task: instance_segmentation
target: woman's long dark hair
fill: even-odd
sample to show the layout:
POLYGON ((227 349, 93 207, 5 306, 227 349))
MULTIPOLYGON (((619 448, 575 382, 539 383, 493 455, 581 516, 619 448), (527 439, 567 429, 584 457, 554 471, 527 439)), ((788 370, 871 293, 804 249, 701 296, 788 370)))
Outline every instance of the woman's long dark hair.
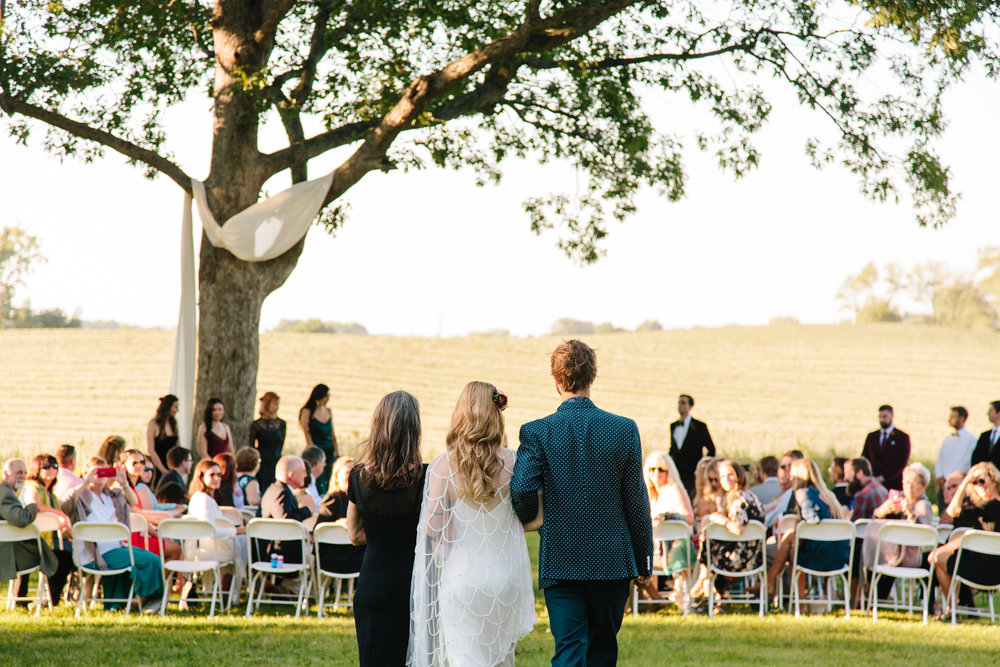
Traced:
POLYGON ((41 478, 41 473, 42 467, 46 464, 54 465, 58 470, 58 462, 54 456, 43 454, 39 454, 32 458, 28 465, 27 480, 35 481, 45 487, 47 491, 51 491, 56 482, 59 477, 55 477, 47 483, 41 478))
POLYGON ((221 399, 213 397, 208 400, 203 417, 206 431, 211 431, 212 427, 212 413, 215 405, 220 404, 224 405, 221 399))
POLYGON ((384 396, 376 407, 373 415, 369 437, 361 443, 359 459, 362 463, 361 478, 366 485, 388 490, 412 487, 420 480, 422 462, 420 450, 421 424, 417 398, 404 391, 397 391, 384 396))
POLYGON ((308 411, 310 418, 314 415, 318 401, 330 394, 329 386, 322 384, 318 384, 313 388, 307 401, 300 410, 300 416, 303 411, 308 411))
POLYGON ((154 420, 158 427, 157 437, 165 435, 165 427, 168 422, 172 431, 176 436, 177 432, 177 426, 176 419, 170 415, 170 411, 174 404, 179 402, 178 397, 172 394, 168 394, 159 399, 159 403, 154 420))

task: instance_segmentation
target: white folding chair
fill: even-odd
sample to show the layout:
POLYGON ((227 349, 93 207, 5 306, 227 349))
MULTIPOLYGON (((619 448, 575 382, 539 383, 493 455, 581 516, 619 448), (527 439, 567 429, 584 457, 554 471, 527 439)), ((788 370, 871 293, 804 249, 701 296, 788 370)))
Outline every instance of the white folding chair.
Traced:
POLYGON ((217 554, 220 573, 231 568, 232 574, 229 591, 220 591, 220 598, 224 598, 224 608, 228 610, 233 606, 234 602, 238 597, 242 582, 246 574, 241 567, 235 556, 238 548, 235 530, 243 525, 241 521, 239 525, 233 525, 233 517, 224 517, 215 519, 216 540, 228 542, 234 555, 232 558, 226 559, 221 554, 217 554))
MULTIPOLYGON (((799 521, 798 515, 794 514, 784 514, 779 518, 778 523, 772 534, 779 545, 785 535, 794 531, 799 521)), ((782 564, 782 570, 778 576, 776 586, 776 597, 779 609, 784 609, 784 604, 786 599, 791 600, 791 592, 785 593, 784 588, 785 571, 787 568, 787 564, 782 564)))
POLYGON ((84 575, 90 574, 95 576, 92 598, 92 604, 98 601, 107 602, 124 602, 126 616, 130 612, 135 586, 134 580, 131 581, 128 598, 114 598, 98 597, 101 577, 131 573, 135 563, 129 528, 123 524, 115 522, 78 522, 72 526, 72 532, 74 544, 73 555, 74 562, 81 575, 80 596, 75 616, 79 617, 87 604, 87 587, 82 580, 84 575), (83 546, 87 543, 93 543, 96 551, 97 544, 103 542, 113 542, 120 543, 128 549, 130 565, 120 569, 104 569, 80 562, 83 546))
POLYGON ((130 512, 130 523, 133 532, 138 532, 143 538, 143 549, 149 552, 149 523, 144 515, 136 512, 130 512))
POLYGON ((806 598, 809 603, 826 603, 830 605, 841 602, 832 598, 832 581, 838 577, 843 581, 845 618, 850 618, 850 591, 853 561, 853 549, 855 534, 855 525, 847 520, 827 520, 815 523, 800 522, 796 527, 794 553, 791 575, 791 590, 795 607, 795 617, 800 617, 800 607, 799 588, 797 584, 797 576, 801 573, 820 579, 827 579, 827 594, 825 598, 806 598), (816 570, 802 566, 798 562, 800 543, 803 539, 828 543, 833 542, 847 541, 849 545, 849 553, 847 563, 833 570, 816 570))
POLYGON ((988 598, 990 623, 995 622, 994 601, 994 594, 1000 590, 1000 585, 988 585, 976 582, 966 577, 959 576, 959 569, 963 555, 970 552, 993 556, 1000 556, 1000 533, 977 530, 967 530, 962 534, 959 548, 956 554, 955 567, 947 600, 950 605, 951 621, 954 626, 958 614, 973 616, 985 616, 985 613, 976 608, 958 607, 957 603, 958 585, 964 584, 972 588, 985 591, 990 591, 988 598))
MULTIPOLYGON (((690 569, 694 568, 694 558, 691 544, 692 530, 684 520, 668 520, 661 523, 653 529, 653 541, 663 549, 663 559, 658 567, 655 563, 652 572, 653 576, 669 576, 666 571, 666 561, 669 549, 669 543, 675 540, 684 540, 689 553, 688 562, 692 562, 690 569)), ((684 579, 679 587, 675 585, 675 603, 686 617, 689 612, 689 605, 690 571, 684 579)), ((666 598, 662 599, 640 600, 638 587, 633 587, 632 614, 638 616, 640 604, 671 604, 670 600, 666 598)))
MULTIPOLYGON (((918 567, 890 566, 880 564, 882 546, 884 542, 896 544, 901 547, 908 546, 924 548, 933 548, 937 546, 938 535, 936 529, 930 526, 916 524, 887 522, 879 530, 872 579, 869 590, 869 598, 872 608, 872 621, 878 621, 878 601, 877 584, 880 576, 889 576, 899 580, 911 580, 920 582, 924 593, 922 609, 923 613, 923 624, 928 624, 929 590, 933 568, 926 569, 918 567)), ((912 591, 907 606, 908 611, 913 610, 912 591)))
MULTIPOLYGON (((867 610, 866 589, 866 571, 863 564, 863 559, 859 559, 859 563, 860 575, 855 582, 858 586, 859 602, 859 606, 862 611, 867 610)), ((859 550, 863 545, 863 541, 866 533, 867 527, 873 520, 863 518, 853 520, 856 535, 855 542, 862 541, 858 546, 859 550)), ((855 550, 855 544, 852 544, 852 554, 855 550)))
MULTIPOLYGON (((717 576, 736 578, 758 579, 760 586, 758 602, 760 618, 765 615, 767 603, 767 569, 765 547, 766 529, 760 521, 751 521, 745 526, 741 535, 732 534, 723 524, 710 524, 705 531, 706 549, 709 574, 709 602, 708 609, 710 618, 714 618, 715 594, 715 580, 717 576), (712 558, 711 541, 740 542, 757 542, 761 565, 744 571, 729 571, 715 565, 712 558)), ((720 598, 718 603, 749 603, 754 600, 750 595, 740 597, 720 598)))
POLYGON ((308 544, 309 534, 304 525, 297 521, 286 519, 253 519, 248 523, 246 528, 248 551, 248 572, 249 576, 248 597, 246 616, 249 617, 255 607, 259 607, 264 600, 265 578, 269 575, 299 575, 299 590, 296 601, 279 599, 272 595, 266 600, 273 604, 296 604, 296 618, 298 618, 308 593, 311 568, 308 563, 310 551, 308 544), (270 560, 255 561, 253 556, 255 540, 270 542, 277 541, 300 541, 303 563, 287 563, 278 567, 272 567, 270 560), (256 586, 259 582, 260 588, 256 600, 254 596, 256 586))
MULTIPOLYGON (((219 570, 219 563, 215 541, 216 529, 211 522, 200 520, 167 519, 160 522, 157 529, 162 554, 165 539, 173 539, 180 543, 182 555, 192 554, 194 559, 161 559, 161 568, 164 592, 161 603, 160 616, 165 615, 166 606, 170 601, 170 578, 182 575, 189 577, 210 572, 214 575, 210 613, 210 617, 214 617, 214 612, 219 591, 221 576, 219 570), (201 556, 200 540, 204 540, 211 545, 211 558, 202 560, 201 556)), ((183 598, 177 597, 176 601, 181 602, 183 598)))
POLYGON ((220 510, 224 518, 228 520, 234 527, 239 528, 243 527, 245 523, 244 516, 242 512, 234 507, 222 506, 220 510))
MULTIPOLYGON (((52 610, 51 600, 48 590, 48 582, 39 565, 17 571, 17 576, 8 582, 6 610, 13 610, 17 602, 36 601, 35 615, 38 616, 44 603, 48 602, 49 610, 52 610), (36 596, 19 597, 16 592, 19 587, 21 578, 29 576, 37 570, 39 578, 37 586, 36 596)), ((39 555, 41 554, 41 534, 35 524, 29 524, 23 527, 18 527, 5 521, 0 521, 0 542, 13 543, 28 541, 34 541, 39 555)))
POLYGON ((58 515, 46 512, 37 514, 34 523, 39 532, 42 536, 50 532, 54 533, 55 543, 61 551, 64 547, 63 536, 61 532, 61 527, 58 515))
POLYGON ((936 528, 938 536, 938 544, 941 545, 946 544, 951 538, 951 536, 954 526, 950 524, 941 524, 939 523, 936 528))
POLYGON ((241 514, 243 518, 245 523, 257 517, 258 506, 245 506, 238 510, 241 514))
POLYGON ((361 572, 345 573, 338 573, 322 569, 320 557, 320 544, 351 546, 352 545, 345 527, 331 523, 323 523, 315 526, 313 533, 313 538, 315 553, 316 581, 318 592, 317 600, 318 604, 317 617, 323 619, 324 607, 329 603, 325 601, 325 594, 332 581, 335 585, 335 591, 333 604, 333 612, 337 611, 341 602, 342 583, 348 581, 347 601, 343 604, 348 607, 352 607, 354 584, 361 572))

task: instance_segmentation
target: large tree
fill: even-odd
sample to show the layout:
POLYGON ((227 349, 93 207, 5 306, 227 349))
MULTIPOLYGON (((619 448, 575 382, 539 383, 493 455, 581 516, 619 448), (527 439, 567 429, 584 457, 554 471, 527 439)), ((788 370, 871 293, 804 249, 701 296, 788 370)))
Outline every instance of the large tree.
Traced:
MULTIPOLYGON (((954 194, 930 143, 943 127, 940 94, 956 70, 927 47, 936 35, 909 26, 948 9, 943 3, 916 17, 892 15, 889 3, 866 9, 848 1, 772 0, 718 4, 629 0, 426 1, 400 0, 70 0, 0 0, 0 106, 10 132, 21 142, 40 129, 46 150, 93 161, 111 148, 153 176, 162 173, 190 193, 190 177, 171 157, 161 112, 194 96, 210 96, 213 131, 207 198, 216 220, 223 221, 257 201, 266 180, 286 170, 294 183, 306 179, 309 160, 340 146, 353 149, 336 170, 321 219, 331 229, 342 223, 344 196, 368 172, 404 167, 473 165, 484 181, 498 179, 504 158, 566 161, 586 177, 582 195, 540 192, 524 203, 533 230, 559 229, 561 248, 584 262, 597 259, 608 221, 628 216, 639 188, 652 186, 672 201, 684 195, 681 130, 667 118, 650 118, 641 101, 649 91, 680 95, 705 110, 690 145, 713 153, 721 166, 740 176, 759 162, 752 136, 766 120, 772 107, 756 81, 771 78, 793 90, 799 102, 826 118, 837 139, 807 144, 812 163, 838 162, 857 174, 865 194, 882 201, 908 189, 922 224, 938 224, 953 212, 954 194), (257 140, 264 123, 281 123, 288 146, 266 154, 257 140), (879 93, 866 83, 873 77, 883 82, 879 93)), ((259 316, 263 300, 286 280, 301 254, 301 242, 279 258, 252 265, 201 239, 198 403, 215 394, 226 400, 240 441, 251 416, 258 357, 259 316)))

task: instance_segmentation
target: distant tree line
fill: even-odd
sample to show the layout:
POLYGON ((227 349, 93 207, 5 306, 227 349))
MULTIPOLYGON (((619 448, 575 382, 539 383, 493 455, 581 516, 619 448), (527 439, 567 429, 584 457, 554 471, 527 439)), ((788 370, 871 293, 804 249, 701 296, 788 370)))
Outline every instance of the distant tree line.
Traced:
POLYGON ((894 322, 909 321, 976 329, 1000 329, 1000 245, 979 249, 976 269, 965 273, 953 271, 941 262, 925 262, 907 269, 893 262, 880 267, 871 262, 857 274, 849 276, 844 282, 837 295, 837 300, 844 309, 852 313, 856 322, 894 322))
MULTIPOLYGON (((558 319, 552 326, 549 333, 557 335, 580 335, 618 333, 629 331, 626 329, 618 327, 608 322, 599 324, 567 318, 558 319)), ((638 332, 663 330, 662 324, 655 320, 646 320, 634 330, 638 332)))
POLYGON ((305 320, 289 319, 282 319, 272 331, 277 332, 306 333, 323 333, 368 335, 368 331, 363 325, 356 323, 344 323, 328 321, 325 322, 315 318, 305 320))

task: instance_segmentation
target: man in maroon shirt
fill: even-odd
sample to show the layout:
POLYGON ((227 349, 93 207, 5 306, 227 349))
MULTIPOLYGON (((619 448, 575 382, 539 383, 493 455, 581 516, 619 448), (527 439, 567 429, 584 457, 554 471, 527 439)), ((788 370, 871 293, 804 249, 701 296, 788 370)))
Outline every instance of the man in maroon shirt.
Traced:
POLYGON ((886 488, 902 490, 902 472, 909 462, 911 446, 909 435, 894 427, 893 420, 893 408, 889 405, 882 405, 878 410, 880 429, 868 434, 861 455, 870 462, 874 476, 882 481, 886 488))
POLYGON ((848 494, 853 496, 852 505, 852 520, 861 519, 872 519, 874 515, 874 510, 888 499, 889 491, 873 476, 871 465, 868 460, 862 457, 849 460, 845 463, 844 469, 848 487, 848 494))

